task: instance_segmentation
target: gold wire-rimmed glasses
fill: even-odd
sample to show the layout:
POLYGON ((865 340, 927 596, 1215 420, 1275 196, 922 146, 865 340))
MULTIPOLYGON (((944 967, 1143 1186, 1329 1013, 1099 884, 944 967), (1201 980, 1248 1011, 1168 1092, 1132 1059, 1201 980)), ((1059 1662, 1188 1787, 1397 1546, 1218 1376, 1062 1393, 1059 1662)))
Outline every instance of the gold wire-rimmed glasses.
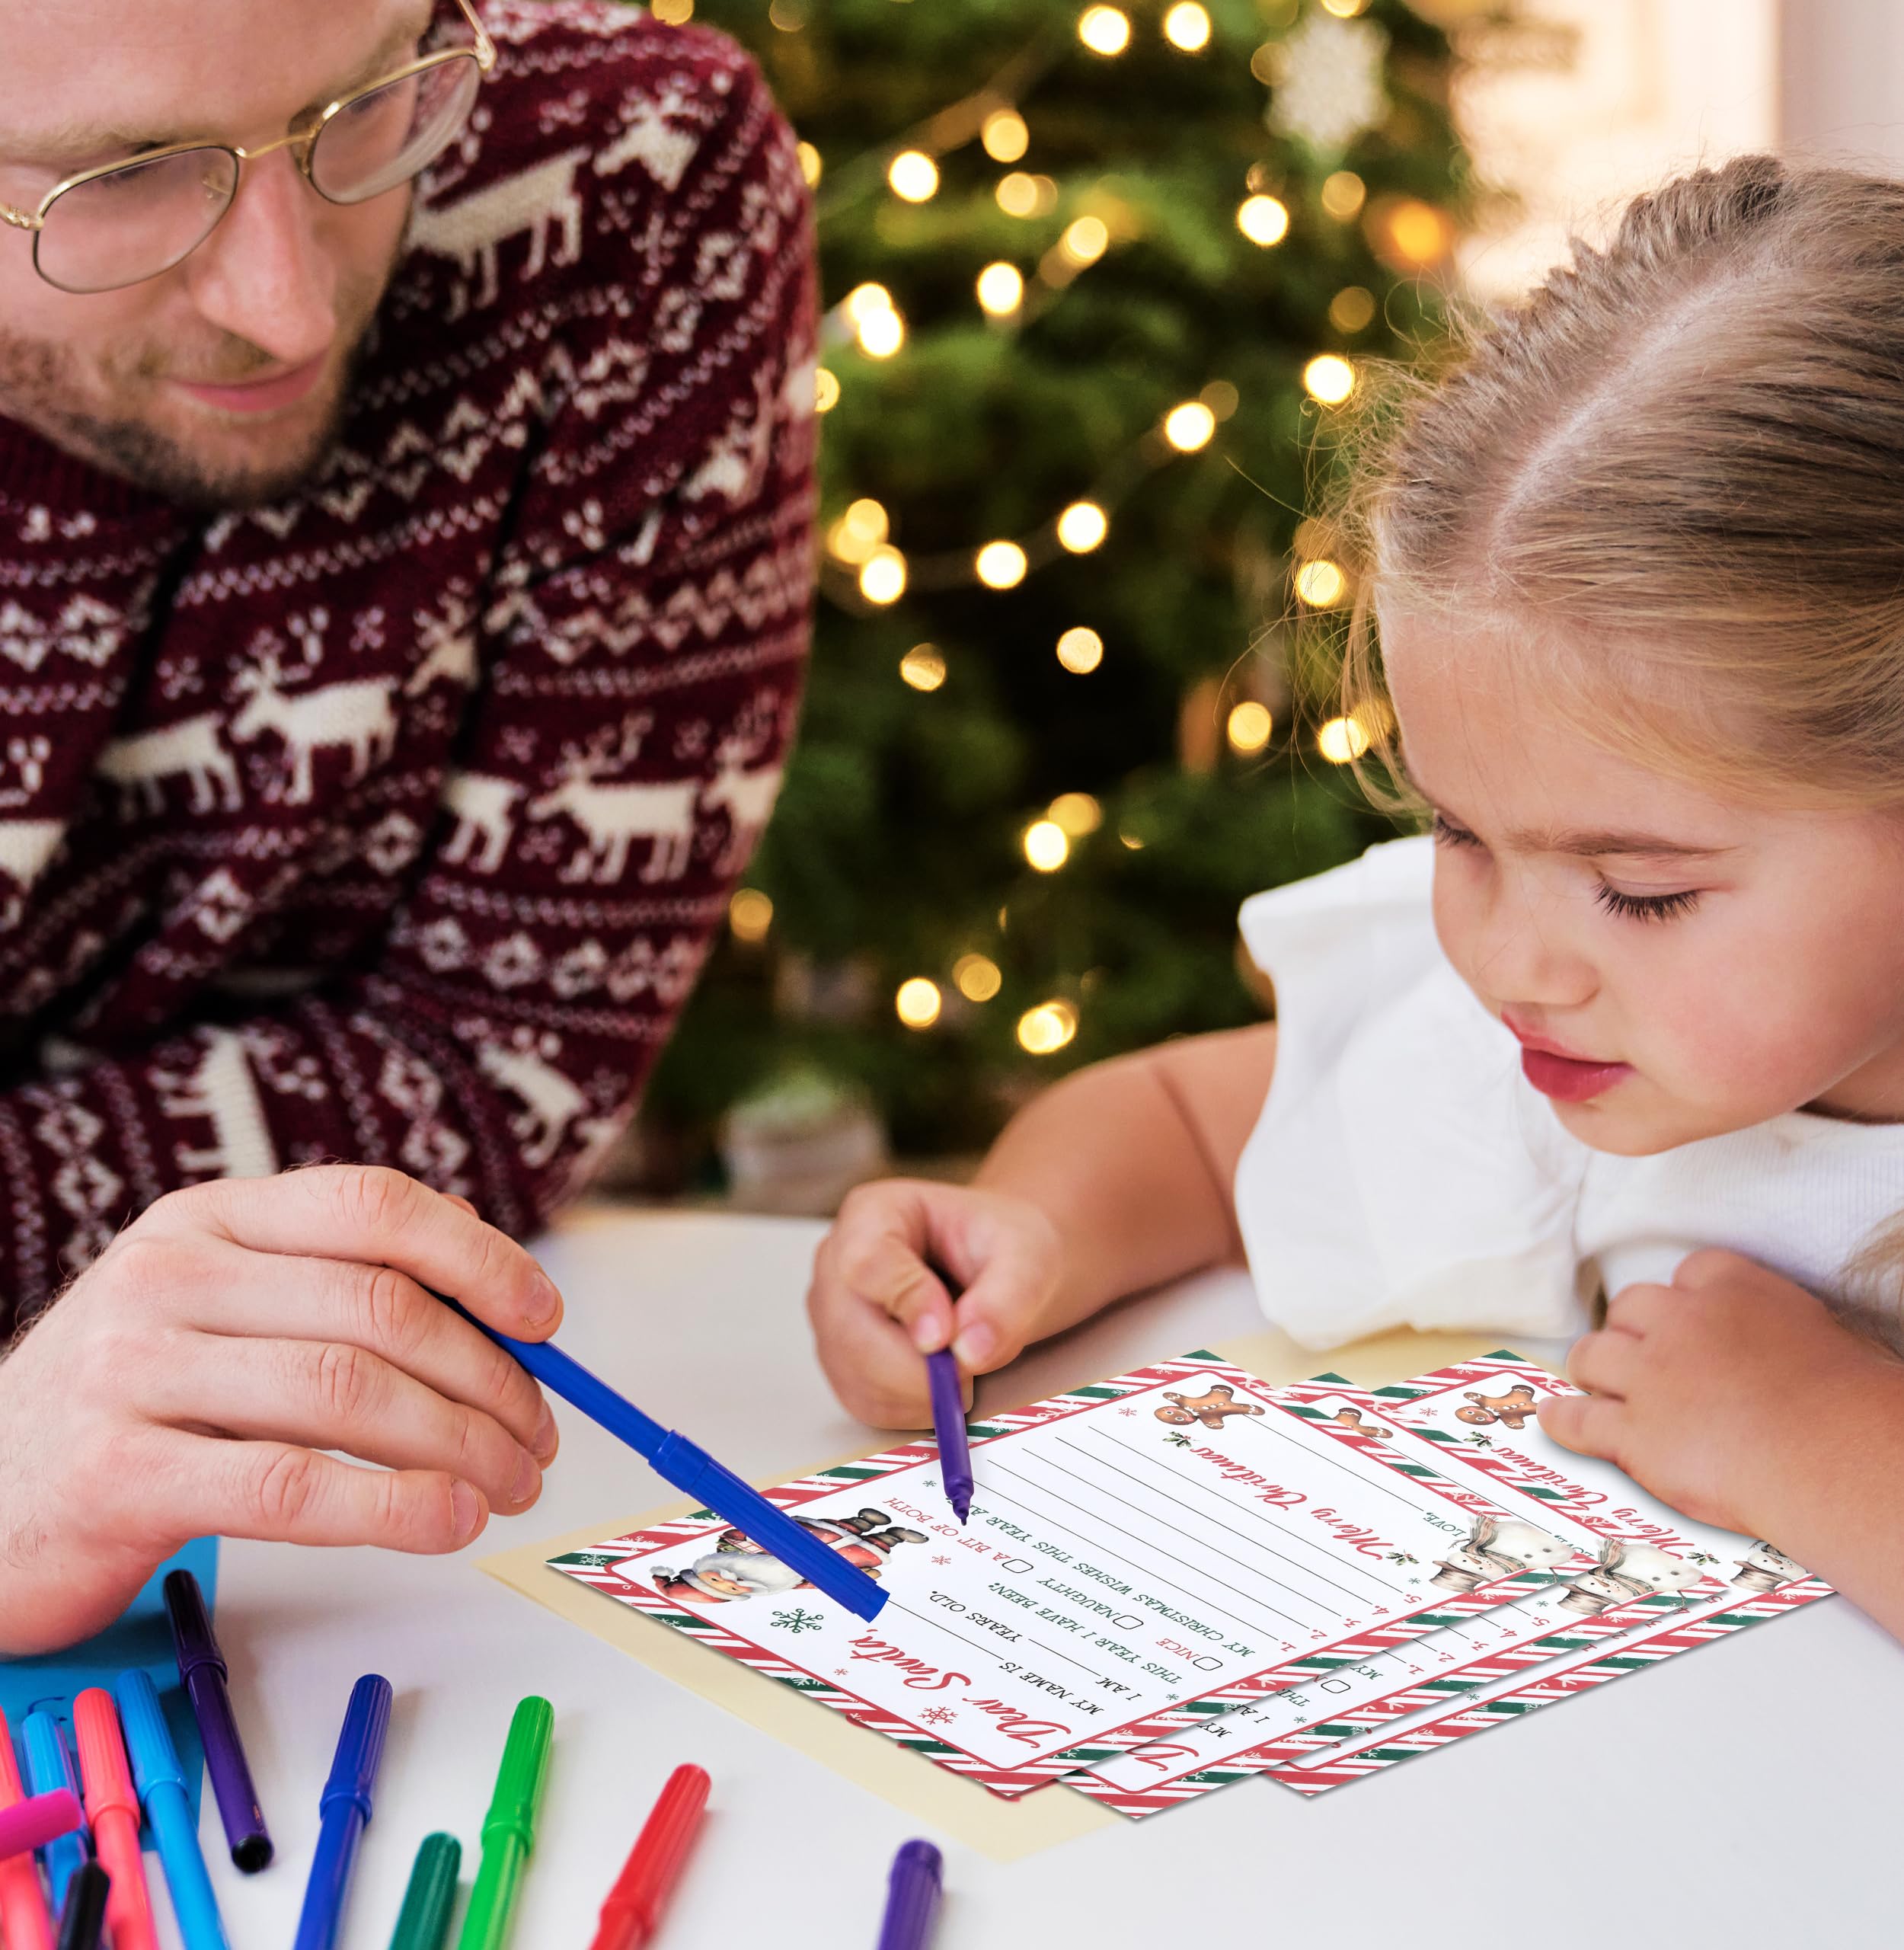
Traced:
POLYGON ((69 177, 53 187, 32 212, 0 203, 0 222, 34 233, 34 266, 41 278, 64 292, 88 296, 141 283, 173 268, 208 237, 232 205, 244 164, 289 147, 310 186, 333 204, 362 203, 415 177, 463 131, 482 80, 497 65, 497 47, 467 0, 454 1, 474 35, 473 44, 436 50, 327 105, 308 126, 257 148, 196 141, 171 145, 69 177))

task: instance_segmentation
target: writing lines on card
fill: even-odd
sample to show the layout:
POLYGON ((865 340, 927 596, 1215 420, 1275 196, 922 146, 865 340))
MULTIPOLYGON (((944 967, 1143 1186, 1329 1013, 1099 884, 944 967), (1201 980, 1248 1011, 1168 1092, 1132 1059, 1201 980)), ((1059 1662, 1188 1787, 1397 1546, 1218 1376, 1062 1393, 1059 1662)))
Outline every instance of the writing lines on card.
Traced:
MULTIPOLYGON (((994 1501, 1021 1510, 1028 1518, 1040 1520, 1085 1546, 1097 1557, 1109 1558, 1136 1577, 1156 1577, 1155 1567, 1146 1567, 1107 1543, 1101 1533, 1107 1530, 1132 1538, 1135 1535, 1113 1523, 1099 1523, 1087 1530, 1040 1507, 1044 1500, 1066 1504, 1070 1501, 1053 1492, 1036 1502, 993 1489, 989 1493, 994 1501)), ((1267 1629, 1205 1599, 1201 1600, 1207 1608, 1229 1619, 1241 1630, 1260 1632, 1267 1629)), ((1107 1587, 1155 1608, 1160 1602, 1153 1596, 1115 1585, 1107 1587)), ((1056 1563, 1069 1565, 1073 1561, 1068 1555, 1053 1558, 1056 1563)), ((1078 1504, 1069 1504, 1082 1517, 1091 1514, 1078 1504)), ((1276 1645, 1286 1642, 1272 1630, 1269 1635, 1276 1645)), ((1101 1575, 1098 1567, 1092 1565, 1086 1574, 1101 1575)), ((1167 1584, 1172 1581, 1167 1572, 1163 1580, 1167 1584)), ((1289 1619, 1288 1622, 1299 1626, 1301 1622, 1289 1619)), ((1140 1549, 1144 1540, 1135 1539, 1140 1549)))
MULTIPOLYGON (((1302 1567, 1286 1552, 1229 1523, 1214 1517, 1188 1499, 1179 1498, 1176 1505, 1183 1515, 1222 1531, 1295 1567, 1302 1574, 1331 1587, 1354 1601, 1367 1603, 1366 1590, 1358 1593, 1309 1567, 1302 1567)), ((1150 1466, 1184 1483, 1206 1499, 1214 1501, 1289 1542, 1326 1556, 1324 1546, 1253 1509, 1226 1502, 1215 1490, 1174 1466, 1166 1458, 1152 1458, 1150 1466)), ((1344 1572, 1375 1584, 1385 1597, 1403 1595, 1404 1588, 1355 1563, 1343 1566, 1344 1572)), ((1093 1459, 1099 1466, 1135 1482, 1142 1480, 1100 1454, 1093 1459)), ((1100 1437, 1102 1445, 1138 1456, 1142 1453, 1112 1436, 1100 1437)), ((1085 1444, 1060 1439, 1063 1446, 1089 1455, 1085 1444)))

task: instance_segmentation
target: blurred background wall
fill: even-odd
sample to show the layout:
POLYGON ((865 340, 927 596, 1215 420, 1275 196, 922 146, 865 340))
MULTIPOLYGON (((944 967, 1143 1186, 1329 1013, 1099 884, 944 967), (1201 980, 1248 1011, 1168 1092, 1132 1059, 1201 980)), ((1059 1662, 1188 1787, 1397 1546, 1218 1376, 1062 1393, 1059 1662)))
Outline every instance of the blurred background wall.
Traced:
POLYGON ((1904 0, 652 0, 659 18, 723 29, 755 52, 796 126, 817 206, 825 323, 816 388, 824 424, 820 602, 803 737, 775 819, 618 1172, 622 1188, 817 1211, 896 1156, 910 1168, 963 1170, 1017 1104, 1065 1068, 1161 1038, 1250 1020, 1269 1005, 1235 956, 1235 908, 1249 891, 1333 865, 1391 830, 1360 800, 1347 762, 1381 729, 1343 714, 1334 660, 1355 593, 1327 511, 1343 437, 1385 367, 1434 344, 1449 293, 1509 299, 1564 254, 1568 233, 1604 235, 1625 198, 1682 169, 1768 146, 1904 166, 1904 0))

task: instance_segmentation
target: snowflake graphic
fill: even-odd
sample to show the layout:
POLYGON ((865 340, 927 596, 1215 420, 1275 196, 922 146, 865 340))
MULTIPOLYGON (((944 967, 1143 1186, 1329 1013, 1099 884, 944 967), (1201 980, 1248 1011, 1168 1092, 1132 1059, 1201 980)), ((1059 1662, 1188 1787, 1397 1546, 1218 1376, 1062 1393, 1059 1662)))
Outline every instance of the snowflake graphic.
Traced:
POLYGON ((1129 1418, 1135 1417, 1138 1411, 1135 1409, 1126 1406, 1119 1408, 1116 1412, 1121 1417, 1129 1418))
POLYGON ((822 1616, 797 1607, 786 1611, 775 1612, 772 1614, 772 1622, 796 1635, 807 1630, 819 1629, 823 1621, 822 1616))
POLYGON ((950 1724, 957 1718, 957 1712, 942 1706, 925 1709, 918 1716, 922 1722, 941 1725, 950 1724))
POLYGON ((948 1565, 951 1560, 949 1555, 935 1555, 931 1561, 936 1565, 948 1565))

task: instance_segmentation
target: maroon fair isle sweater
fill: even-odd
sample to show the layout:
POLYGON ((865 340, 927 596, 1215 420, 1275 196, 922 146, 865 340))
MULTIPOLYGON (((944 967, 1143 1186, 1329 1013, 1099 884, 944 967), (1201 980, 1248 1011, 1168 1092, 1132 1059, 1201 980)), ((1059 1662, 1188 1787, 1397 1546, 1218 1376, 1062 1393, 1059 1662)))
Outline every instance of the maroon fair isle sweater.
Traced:
POLYGON ((572 1191, 621 1129, 724 918, 727 893, 770 810, 795 709, 810 615, 814 337, 808 201, 791 138, 746 56, 711 32, 664 27, 615 0, 493 0, 484 10, 502 55, 465 138, 420 186, 411 237, 368 346, 340 446, 306 492, 256 513, 194 518, 0 421, 0 1335, 102 1248, 125 1220, 174 1187, 331 1157, 387 1164, 471 1198, 500 1226, 527 1230, 572 1191))

